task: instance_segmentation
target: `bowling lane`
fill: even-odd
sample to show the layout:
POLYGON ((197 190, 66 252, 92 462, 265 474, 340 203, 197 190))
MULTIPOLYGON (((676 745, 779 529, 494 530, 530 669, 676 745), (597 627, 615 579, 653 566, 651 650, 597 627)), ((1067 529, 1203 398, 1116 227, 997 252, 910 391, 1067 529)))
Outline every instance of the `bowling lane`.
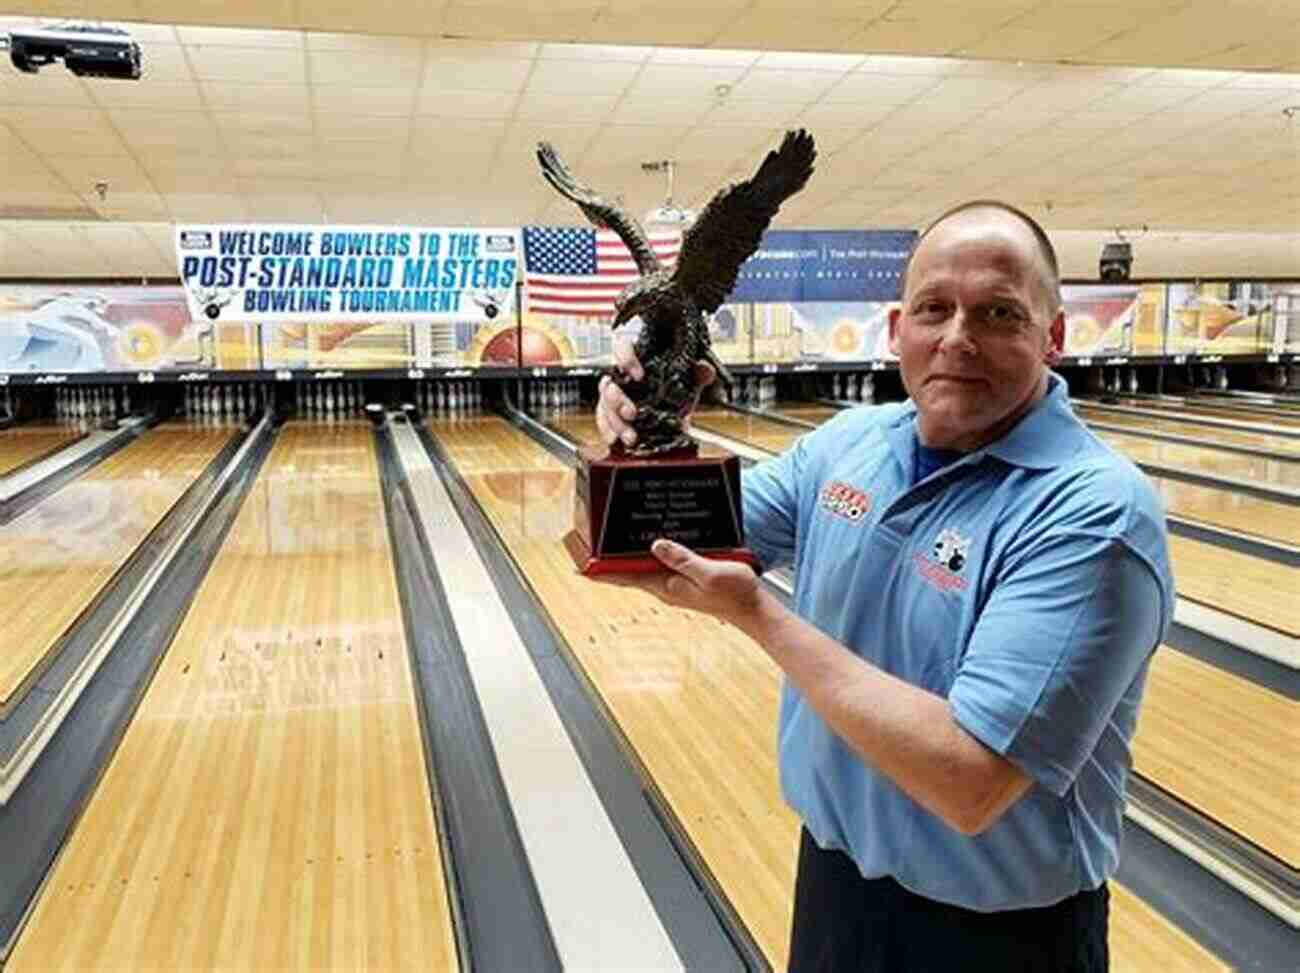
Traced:
POLYGON ((72 424, 51 424, 21 425, 0 431, 0 476, 6 475, 21 467, 29 464, 82 437, 84 433, 80 427, 72 424))
POLYGON ((1185 414, 1190 416, 1222 419, 1259 426, 1259 431, 1267 432, 1270 426, 1289 430, 1300 428, 1300 417, 1279 416, 1213 404, 1202 404, 1186 399, 1172 401, 1138 397, 1119 397, 1114 400, 1119 405, 1174 415, 1185 414))
MULTIPOLYGON (((779 796, 772 743, 777 712, 778 672, 766 656, 734 628, 661 604, 639 580, 590 581, 577 573, 562 541, 572 525, 574 472, 501 419, 488 417, 458 422, 438 420, 429 423, 531 583, 625 735, 774 967, 784 968, 798 824, 779 796)), ((585 417, 575 416, 565 422, 580 427, 585 417)))
POLYGON ((1295 572, 1293 568, 1219 546, 1171 534, 1169 545, 1178 594, 1212 608, 1279 631, 1300 639, 1300 599, 1282 594, 1295 589, 1295 572))
POLYGON ((692 422, 703 430, 742 440, 760 448, 776 453, 782 452, 810 430, 788 425, 748 414, 722 409, 701 409, 693 415, 692 422))
POLYGON ((1300 544, 1300 519, 1295 508, 1282 502, 1268 500, 1238 492, 1179 481, 1148 472, 1148 477, 1163 500, 1169 514, 1210 526, 1219 527, 1262 538, 1294 545, 1300 544))
MULTIPOLYGON (((649 581, 633 578, 594 580, 579 576, 562 543, 572 519, 573 471, 503 420, 487 416, 480 420, 430 423, 531 584, 632 747, 774 968, 785 969, 797 845, 797 821, 781 800, 777 782, 774 739, 780 673, 763 652, 734 629, 703 616, 667 607, 647 592, 649 581)), ((1143 957, 1158 954, 1162 971, 1227 969, 1186 935, 1131 894, 1114 885, 1117 892, 1112 909, 1112 950, 1117 970, 1150 969, 1143 957)), ((592 428, 590 416, 578 414, 554 421, 578 434, 592 428)))
POLYGON ((1198 810, 1295 867, 1300 867, 1300 832, 1294 824, 1295 807, 1300 806, 1300 777, 1295 764, 1300 755, 1300 706, 1285 697, 1184 654, 1166 648, 1158 651, 1153 661, 1134 747, 1135 766, 1140 773, 1198 810))
POLYGON ((55 969, 421 969, 454 969, 456 960, 371 429, 361 422, 318 426, 291 423, 283 429, 102 779, 59 859, 9 962, 11 972, 55 969))
POLYGON ((231 429, 202 429, 177 423, 151 430, 6 525, 0 526, 0 604, 5 606, 6 622, 0 628, 0 711, 7 709, 34 668, 45 658, 55 643, 234 434, 231 429))
POLYGON ((774 410, 781 415, 811 423, 820 424, 837 414, 842 410, 830 406, 810 405, 797 402, 778 403, 774 410))
POLYGON ((1256 484, 1294 488, 1300 487, 1300 463, 1287 462, 1186 444, 1172 443, 1125 434, 1094 430, 1095 434, 1118 451, 1138 462, 1180 468, 1213 475, 1219 475, 1250 481, 1256 484))
POLYGON ((599 432, 595 422, 594 411, 587 409, 583 410, 559 413, 542 417, 545 423, 562 432, 581 444, 596 446, 601 444, 599 432))
POLYGON ((1075 410, 1085 422, 1130 428, 1136 432, 1148 431, 1203 439, 1211 443, 1222 443, 1256 448, 1291 455, 1300 461, 1300 441, 1291 438, 1246 431, 1198 426, 1178 420, 1118 413, 1088 407, 1076 401, 1075 410))

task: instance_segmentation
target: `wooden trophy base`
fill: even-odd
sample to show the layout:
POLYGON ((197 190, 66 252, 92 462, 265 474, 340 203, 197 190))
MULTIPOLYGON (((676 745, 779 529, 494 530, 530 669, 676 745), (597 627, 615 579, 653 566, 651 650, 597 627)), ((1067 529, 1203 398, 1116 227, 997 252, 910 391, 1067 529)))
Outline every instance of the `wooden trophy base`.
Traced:
POLYGON ((694 455, 673 455, 652 458, 614 454, 604 448, 583 447, 580 451, 575 493, 574 530, 566 541, 582 574, 590 577, 604 574, 664 572, 668 570, 648 549, 659 537, 674 540, 703 556, 746 563, 758 571, 758 560, 743 544, 738 457, 720 450, 702 450, 694 455))

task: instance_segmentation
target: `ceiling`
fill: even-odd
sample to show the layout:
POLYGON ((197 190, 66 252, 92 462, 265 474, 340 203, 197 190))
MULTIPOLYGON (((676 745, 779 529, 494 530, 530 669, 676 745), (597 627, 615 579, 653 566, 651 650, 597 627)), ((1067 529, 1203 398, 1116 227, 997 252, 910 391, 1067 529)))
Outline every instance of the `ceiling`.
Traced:
POLYGON ((578 212, 538 177, 532 151, 538 139, 550 139, 582 179, 642 212, 664 200, 664 177, 641 171, 642 161, 674 159, 677 203, 699 206, 725 181, 744 178, 787 127, 807 127, 819 141, 818 170, 808 188, 783 209, 777 224, 821 228, 917 226, 960 199, 995 195, 1041 217, 1058 243, 1067 276, 1093 276, 1100 242, 1120 226, 1135 243, 1135 275, 1300 275, 1300 121, 1283 110, 1300 104, 1300 5, 1293 0, 977 0, 874 2, 555 0, 372 0, 364 4, 334 0, 0 0, 0 31, 81 16, 126 25, 144 49, 145 76, 139 83, 75 79, 58 64, 29 77, 0 62, 0 276, 172 276, 171 223, 191 221, 278 221, 506 225, 578 222, 578 212))

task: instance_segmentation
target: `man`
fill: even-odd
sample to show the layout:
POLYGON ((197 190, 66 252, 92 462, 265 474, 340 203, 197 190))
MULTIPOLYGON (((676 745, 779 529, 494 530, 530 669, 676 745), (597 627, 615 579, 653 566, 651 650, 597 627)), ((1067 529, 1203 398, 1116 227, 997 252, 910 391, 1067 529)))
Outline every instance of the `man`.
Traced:
MULTIPOLYGON (((743 629, 785 672, 778 741, 783 794, 804 821, 795 894, 790 970, 909 970, 1094 971, 1107 969, 1107 879, 1117 867, 1129 750, 1150 658, 1170 620, 1174 597, 1160 502, 1138 469, 1097 441, 1072 414, 1064 382, 1049 370, 1061 353, 1064 328, 1056 257, 1044 232, 1030 217, 1004 204, 982 201, 952 209, 923 233, 905 271, 901 304, 888 322, 909 402, 844 412, 742 478, 746 539, 767 569, 791 563, 795 574, 795 613, 788 612, 742 565, 708 560, 663 539, 653 551, 671 570, 661 593, 671 603, 711 613, 743 629)), ((597 418, 607 442, 627 434, 630 404, 613 383, 603 382, 597 418)))

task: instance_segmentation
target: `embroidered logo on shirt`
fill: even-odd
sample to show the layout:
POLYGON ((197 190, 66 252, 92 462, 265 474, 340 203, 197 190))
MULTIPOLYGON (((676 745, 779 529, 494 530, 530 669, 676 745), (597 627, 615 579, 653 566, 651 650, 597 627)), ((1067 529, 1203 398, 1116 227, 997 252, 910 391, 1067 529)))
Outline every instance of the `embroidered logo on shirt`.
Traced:
POLYGON ((872 505, 871 495, 840 481, 832 481, 824 486, 819 495, 819 507, 852 523, 860 524, 872 505))
POLYGON ((932 560, 920 553, 914 554, 914 563, 923 578, 942 591, 961 590, 968 586, 968 581, 959 575, 966 563, 972 539, 963 536, 951 527, 941 532, 932 547, 932 560))
POLYGON ((959 573, 964 566, 971 542, 970 538, 961 536, 956 530, 949 528, 941 532, 934 545, 933 552, 937 561, 954 573, 959 573))

